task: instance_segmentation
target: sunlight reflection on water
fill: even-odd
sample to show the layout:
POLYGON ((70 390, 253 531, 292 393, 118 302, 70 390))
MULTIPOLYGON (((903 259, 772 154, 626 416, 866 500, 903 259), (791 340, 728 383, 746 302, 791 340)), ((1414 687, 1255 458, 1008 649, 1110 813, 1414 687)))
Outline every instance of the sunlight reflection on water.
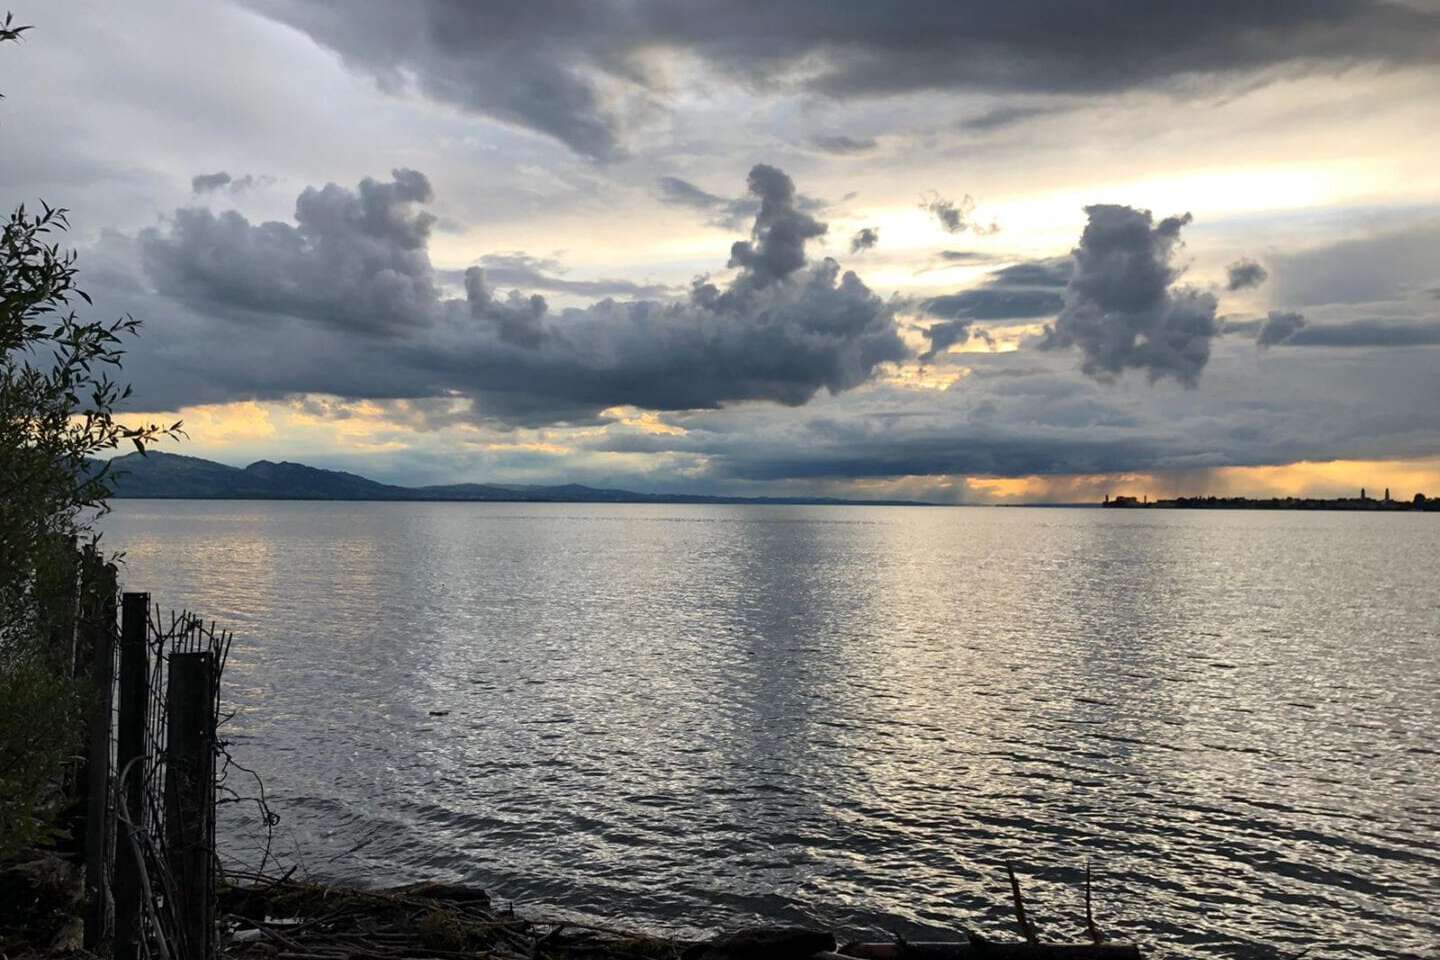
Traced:
MULTIPOLYGON (((483 884, 500 897, 687 931, 763 918, 827 924, 855 936, 954 937, 958 926, 1010 931, 1004 861, 1014 861, 1047 936, 1078 937, 1084 864, 1093 859, 1100 919, 1108 932, 1202 956, 1266 956, 1337 941, 1336 956, 1417 956, 1440 940, 1440 578, 1440 517, 1414 515, 807 507, 118 502, 105 537, 129 556, 123 580, 167 606, 190 606, 236 630, 225 695, 238 714, 227 729, 242 759, 260 771, 283 818, 278 851, 316 874, 381 883, 435 876, 483 884)), ((231 814, 226 842, 236 856, 250 856, 255 834, 231 814)))

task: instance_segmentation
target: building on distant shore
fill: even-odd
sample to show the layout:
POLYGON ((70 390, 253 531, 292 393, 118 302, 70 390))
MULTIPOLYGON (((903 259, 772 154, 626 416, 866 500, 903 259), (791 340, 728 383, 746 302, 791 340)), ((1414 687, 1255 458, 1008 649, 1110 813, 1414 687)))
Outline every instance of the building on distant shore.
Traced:
POLYGON ((1103 506, 1136 508, 1149 507, 1166 509, 1329 510, 1375 512, 1440 512, 1440 500, 1421 493, 1415 494, 1412 500, 1395 500, 1387 487, 1383 500, 1369 498, 1362 487, 1360 498, 1300 498, 1289 496, 1281 498, 1259 499, 1208 496, 1182 497, 1149 501, 1147 495, 1143 498, 1128 496, 1106 497, 1103 506))

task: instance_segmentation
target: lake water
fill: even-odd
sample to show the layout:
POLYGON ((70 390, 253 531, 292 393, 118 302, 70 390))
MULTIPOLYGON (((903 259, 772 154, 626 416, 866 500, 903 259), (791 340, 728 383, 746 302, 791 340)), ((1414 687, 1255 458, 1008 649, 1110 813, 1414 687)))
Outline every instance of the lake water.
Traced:
MULTIPOLYGON (((120 501, 104 523, 107 543, 129 555, 122 579, 167 607, 191 607, 235 630, 224 699, 238 713, 226 728, 237 758, 260 773, 278 813, 275 853, 315 875, 385 884, 430 877, 477 883, 533 912, 564 911, 686 933, 763 918, 826 925, 853 937, 955 938, 960 926, 1014 936, 1004 863, 1014 863, 1043 937, 1082 939, 1084 864, 1092 862, 1097 919, 1104 931, 1184 956, 1278 957, 1318 943, 1312 957, 1440 956, 1440 515, 817 507, 120 501)), ((255 860, 256 825, 227 807, 224 842, 231 857, 255 860)))

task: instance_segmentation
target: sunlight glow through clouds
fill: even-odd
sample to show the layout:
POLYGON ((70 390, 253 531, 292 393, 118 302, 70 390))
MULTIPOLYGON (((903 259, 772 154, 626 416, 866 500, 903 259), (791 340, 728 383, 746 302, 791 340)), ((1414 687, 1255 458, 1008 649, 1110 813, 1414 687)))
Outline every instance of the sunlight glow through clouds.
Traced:
MULTIPOLYGON (((904 477, 836 483, 826 495, 936 500, 968 503, 1093 502, 1120 494, 1158 498, 1191 495, 1246 496, 1261 498, 1290 496, 1351 497, 1363 487, 1378 498, 1388 486, 1396 499, 1411 499, 1417 491, 1440 496, 1440 457, 1415 460, 1343 460, 1174 472, 1005 477, 969 476, 904 477)), ((526 431, 502 438, 486 435, 471 423, 449 424, 437 433, 418 434, 375 403, 335 404, 336 417, 306 413, 301 403, 244 403, 189 407, 161 417, 183 418, 189 436, 182 446, 162 445, 158 449, 241 464, 252 459, 324 458, 354 454, 416 452, 431 446, 464 445, 493 454, 532 454, 560 458, 579 457, 593 466, 651 473, 659 465, 646 454, 584 451, 566 442, 604 434, 606 427, 526 431)), ((968 366, 898 367, 885 382, 914 389, 943 390, 971 374, 968 366)), ((679 436, 687 432, 653 412, 616 407, 606 411, 619 425, 653 434, 679 436)), ((660 455, 664 468, 657 476, 703 478, 712 467, 707 457, 660 455)), ((515 482, 512 476, 458 475, 435 482, 515 482)), ((631 480, 624 483, 641 490, 660 489, 662 483, 631 480)))
POLYGON ((922 365, 906 365, 893 367, 885 376, 883 382, 909 389, 941 391, 947 389, 970 373, 969 368, 930 364, 922 365))
POLYGON ((1369 496, 1380 497, 1388 486, 1395 499, 1411 500, 1416 492, 1440 496, 1440 458, 1411 461, 1377 461, 1343 460, 1254 467, 1223 467, 1210 470, 1167 473, 1134 473, 1090 475, 966 478, 967 487, 982 500, 994 502, 1090 502, 1117 495, 1148 496, 1151 500, 1178 496, 1321 497, 1356 497, 1363 486, 1369 496))
POLYGON ((244 401, 233 403, 185 407, 178 411, 140 414, 120 414, 115 417, 117 422, 130 427, 139 427, 156 422, 171 423, 182 420, 187 439, 186 445, 197 444, 214 449, 276 438, 278 431, 273 414, 277 412, 276 405, 244 401))
POLYGON ((687 432, 683 427, 663 421, 657 412, 640 410, 634 407, 612 407, 601 411, 601 416, 615 419, 622 425, 650 434, 676 436, 684 436, 687 432))
POLYGON ((1206 223, 1237 215, 1252 215, 1260 211, 1280 212, 1360 202, 1377 197, 1377 178, 1384 182, 1393 171, 1379 169, 1369 160, 1319 164, 1293 163, 1227 168, 1202 168, 1178 171, 1161 176, 1088 184, 1051 192, 998 199, 993 207, 1013 250, 1033 256, 1057 255, 1071 249, 1085 221, 1084 207, 1097 203, 1120 203, 1152 210, 1157 217, 1190 212, 1197 218, 1192 232, 1203 229, 1206 223))

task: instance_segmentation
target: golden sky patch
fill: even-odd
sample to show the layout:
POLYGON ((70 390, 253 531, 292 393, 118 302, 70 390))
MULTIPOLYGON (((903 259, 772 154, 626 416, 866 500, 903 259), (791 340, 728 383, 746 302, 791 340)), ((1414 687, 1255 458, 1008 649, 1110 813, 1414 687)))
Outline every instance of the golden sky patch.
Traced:
POLYGON ((1381 497, 1388 486, 1394 499, 1411 499, 1417 492, 1440 496, 1440 457, 1407 461, 1341 460, 1322 462, 1303 461, 1284 465, 1220 467, 1206 470, 1171 472, 1015 477, 967 477, 968 488, 983 500, 997 502, 1096 502, 1107 496, 1125 495, 1155 499, 1180 496, 1315 497, 1356 497, 1363 486, 1368 496, 1381 497))
POLYGON ((190 443, 198 446, 217 447, 271 439, 277 435, 277 427, 271 416, 273 406, 250 401, 225 404, 185 407, 177 411, 141 414, 121 414, 116 416, 117 422, 132 428, 159 422, 167 424, 180 420, 190 443))

